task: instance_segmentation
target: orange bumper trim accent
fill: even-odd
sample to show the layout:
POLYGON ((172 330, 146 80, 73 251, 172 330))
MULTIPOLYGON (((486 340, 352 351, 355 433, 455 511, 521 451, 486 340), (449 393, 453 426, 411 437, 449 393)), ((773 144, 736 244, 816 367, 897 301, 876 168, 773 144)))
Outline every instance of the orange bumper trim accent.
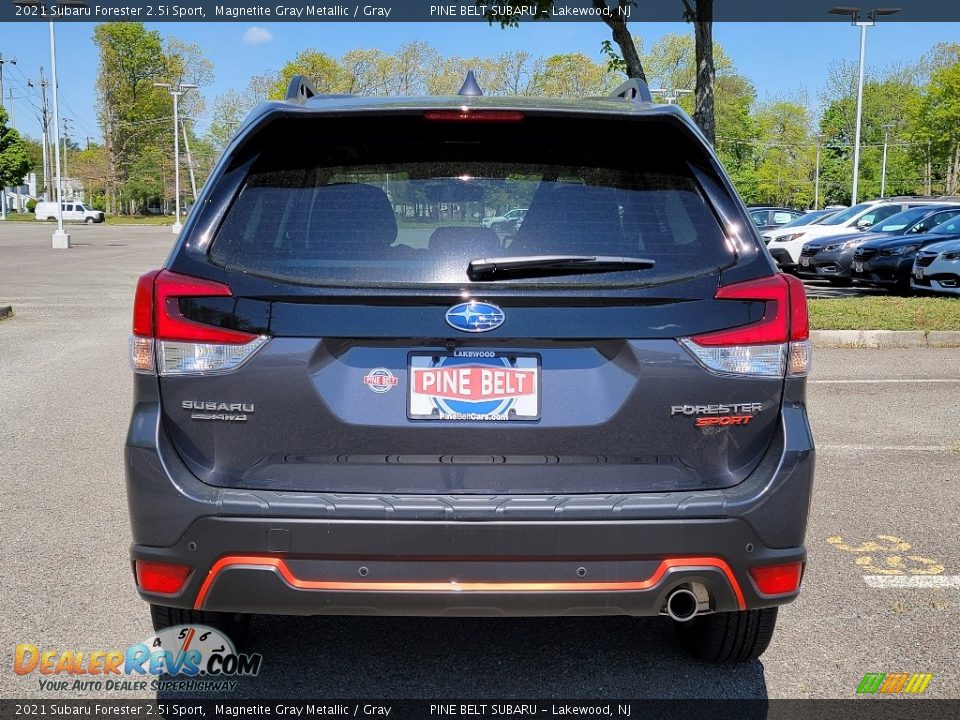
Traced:
POLYGON ((747 609, 741 588, 731 568, 724 560, 714 557, 688 557, 664 559, 648 579, 636 581, 587 582, 485 582, 427 581, 419 582, 399 581, 395 582, 373 581, 331 581, 303 580, 293 575, 283 558, 273 556, 231 555, 220 558, 210 569, 197 596, 194 609, 202 609, 207 595, 218 574, 228 567, 246 566, 275 568, 291 587, 302 590, 315 590, 361 592, 586 592, 590 591, 609 592, 624 592, 646 590, 656 586, 669 569, 676 568, 712 567, 722 571, 734 592, 741 610, 747 609))

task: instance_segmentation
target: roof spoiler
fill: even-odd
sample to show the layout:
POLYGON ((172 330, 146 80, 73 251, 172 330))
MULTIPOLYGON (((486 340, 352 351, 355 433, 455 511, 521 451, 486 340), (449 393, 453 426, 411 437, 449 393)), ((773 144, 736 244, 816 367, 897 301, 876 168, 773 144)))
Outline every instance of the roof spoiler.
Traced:
POLYGON ((635 102, 652 102, 652 96, 645 81, 635 78, 630 78, 615 89, 610 97, 626 99, 635 102))
POLYGON ((298 102, 302 103, 308 99, 317 95, 316 89, 312 83, 305 75, 293 75, 288 85, 285 97, 285 100, 298 102))

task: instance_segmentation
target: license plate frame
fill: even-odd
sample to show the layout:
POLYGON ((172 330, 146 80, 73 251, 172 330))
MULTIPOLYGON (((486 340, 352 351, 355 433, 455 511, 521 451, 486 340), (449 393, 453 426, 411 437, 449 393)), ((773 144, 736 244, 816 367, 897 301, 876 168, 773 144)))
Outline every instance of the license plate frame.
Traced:
POLYGON ((441 423, 454 421, 491 423, 533 422, 541 420, 542 381, 542 358, 538 353, 475 349, 456 349, 452 351, 411 351, 407 357, 408 387, 406 393, 406 413, 409 420, 441 423))

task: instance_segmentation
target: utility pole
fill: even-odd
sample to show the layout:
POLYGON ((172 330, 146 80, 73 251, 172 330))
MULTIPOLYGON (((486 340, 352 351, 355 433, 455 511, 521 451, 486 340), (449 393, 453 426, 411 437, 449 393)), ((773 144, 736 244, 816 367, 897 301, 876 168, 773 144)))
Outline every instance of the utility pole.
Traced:
POLYGON ((173 127, 174 149, 175 193, 175 220, 172 230, 173 234, 178 234, 182 228, 180 220, 180 179, 179 156, 179 97, 189 89, 195 89, 198 85, 179 83, 175 86, 170 83, 162 83, 154 82, 153 86, 167 89, 173 99, 174 123, 173 127))
POLYGON ((16 65, 17 61, 15 57, 10 59, 4 59, 2 53, 0 53, 0 106, 2 106, 4 102, 3 95, 3 67, 5 64, 16 65))
POLYGON ((188 134, 186 129, 185 122, 181 122, 181 126, 187 157, 187 163, 189 171, 191 184, 193 202, 196 202, 197 191, 194 168, 189 142, 188 134))
MULTIPOLYGON (((6 61, 0 53, 0 107, 4 107, 3 84, 3 66, 6 64, 16 65, 16 58, 8 59, 6 61)), ((6 191, 5 187, 0 187, 0 220, 5 221, 6 219, 6 191)))
POLYGON ((15 104, 14 101, 21 98, 21 96, 15 96, 13 93, 13 89, 9 89, 8 92, 7 98, 10 102, 9 106, 10 110, 9 111, 11 122, 11 127, 16 128, 15 104))
POLYGON ((70 178, 67 163, 67 156, 69 129, 68 124, 71 120, 65 116, 62 120, 63 128, 63 176, 66 183, 70 178))
POLYGON ((817 143, 816 146, 816 158, 815 181, 815 189, 814 210, 819 210, 820 171, 821 151, 821 144, 823 137, 822 135, 817 135, 816 138, 817 143))
POLYGON ((880 199, 885 197, 885 184, 887 164, 888 148, 888 138, 890 129, 894 127, 894 123, 887 123, 883 125, 884 133, 884 141, 882 159, 880 199))
MULTIPOLYGON (((39 118, 41 127, 42 143, 43 169, 43 181, 44 185, 43 198, 46 201, 51 201, 51 196, 50 190, 51 184, 51 171, 49 158, 50 154, 49 147, 49 121, 50 115, 47 102, 46 88, 48 84, 44 76, 44 70, 41 65, 39 85, 40 89, 41 109, 39 118)), ((34 87, 33 81, 28 80, 28 87, 34 87)))

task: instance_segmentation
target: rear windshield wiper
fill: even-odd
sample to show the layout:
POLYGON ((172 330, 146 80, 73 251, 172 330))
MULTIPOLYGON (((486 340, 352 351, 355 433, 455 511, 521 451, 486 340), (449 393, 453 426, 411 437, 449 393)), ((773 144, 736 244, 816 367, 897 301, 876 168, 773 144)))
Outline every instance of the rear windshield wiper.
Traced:
POLYGON ((655 261, 650 259, 614 256, 548 255, 474 259, 467 266, 467 276, 474 281, 484 281, 505 278, 522 278, 626 271, 652 269, 655 265, 655 261))

